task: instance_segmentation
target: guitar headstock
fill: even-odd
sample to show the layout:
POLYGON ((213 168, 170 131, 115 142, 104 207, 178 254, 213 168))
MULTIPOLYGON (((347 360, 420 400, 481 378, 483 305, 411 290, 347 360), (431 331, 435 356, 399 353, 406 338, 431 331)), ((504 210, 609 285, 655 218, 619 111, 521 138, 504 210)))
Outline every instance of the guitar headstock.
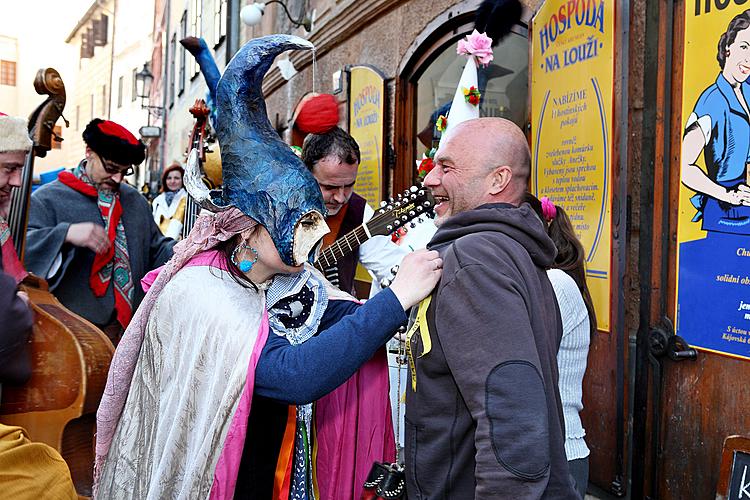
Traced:
POLYGON ((381 202, 381 207, 376 211, 374 217, 366 224, 372 235, 388 235, 410 223, 414 227, 414 219, 425 217, 433 217, 433 209, 436 203, 429 188, 413 186, 394 198, 381 202))

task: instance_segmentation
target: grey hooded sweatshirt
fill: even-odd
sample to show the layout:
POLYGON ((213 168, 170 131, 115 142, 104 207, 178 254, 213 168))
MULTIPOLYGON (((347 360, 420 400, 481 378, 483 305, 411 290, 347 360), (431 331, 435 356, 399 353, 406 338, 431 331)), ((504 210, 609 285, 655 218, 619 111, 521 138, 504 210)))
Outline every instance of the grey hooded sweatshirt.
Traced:
POLYGON ((556 357, 562 333, 561 321, 555 295, 545 271, 552 263, 557 251, 539 219, 528 205, 488 204, 449 218, 439 229, 427 247, 439 251, 444 261, 444 272, 426 313, 431 349, 425 354, 424 331, 410 337, 410 347, 413 363, 407 385, 405 452, 408 498, 413 499, 569 499, 579 498, 570 481, 564 447, 564 423, 559 394, 556 357), (411 385, 416 374, 416 391, 411 385))

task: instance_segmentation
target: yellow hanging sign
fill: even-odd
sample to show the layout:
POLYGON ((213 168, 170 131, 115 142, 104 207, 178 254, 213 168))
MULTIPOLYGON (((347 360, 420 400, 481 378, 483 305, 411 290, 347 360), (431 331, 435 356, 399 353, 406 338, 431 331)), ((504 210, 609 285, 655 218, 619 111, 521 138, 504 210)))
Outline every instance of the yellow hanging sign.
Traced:
POLYGON ((610 323, 612 154, 614 58, 614 26, 615 0, 546 0, 534 18, 531 30, 532 44, 531 78, 532 82, 532 125, 531 138, 532 160, 531 190, 538 197, 545 196, 566 211, 576 232, 584 247, 587 281, 594 304, 599 330, 609 331, 610 323))

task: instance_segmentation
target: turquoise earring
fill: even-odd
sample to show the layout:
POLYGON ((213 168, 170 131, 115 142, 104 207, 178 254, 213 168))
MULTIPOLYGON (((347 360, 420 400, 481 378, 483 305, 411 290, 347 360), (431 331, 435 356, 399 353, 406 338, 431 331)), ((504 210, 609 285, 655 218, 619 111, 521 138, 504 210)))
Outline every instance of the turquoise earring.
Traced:
POLYGON ((257 261, 259 256, 257 250, 244 243, 237 246, 233 252, 231 258, 232 262, 244 273, 249 272, 257 261), (238 262, 237 259, 237 254, 240 248, 248 249, 253 252, 255 256, 253 260, 244 259, 238 262))

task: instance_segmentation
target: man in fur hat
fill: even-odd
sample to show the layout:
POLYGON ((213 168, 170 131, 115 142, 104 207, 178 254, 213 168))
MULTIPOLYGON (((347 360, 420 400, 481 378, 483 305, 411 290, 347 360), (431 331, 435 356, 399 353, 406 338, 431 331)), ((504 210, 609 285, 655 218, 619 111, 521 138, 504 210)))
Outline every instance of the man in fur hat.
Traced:
POLYGON ((93 119, 82 133, 86 144, 85 157, 74 170, 61 172, 57 180, 40 188, 32 195, 27 238, 26 261, 29 270, 47 279, 51 290, 65 306, 98 326, 116 343, 144 295, 139 281, 148 271, 161 265, 171 256, 174 240, 163 237, 153 220, 148 204, 139 192, 122 181, 145 157, 145 145, 122 126, 112 121, 93 119))
MULTIPOLYGON (((0 113, 0 326, 0 398, 3 384, 24 384, 31 375, 31 354, 28 341, 31 334, 33 315, 27 304, 28 299, 25 293, 18 291, 18 284, 27 274, 17 257, 7 221, 12 188, 21 186, 21 175, 26 157, 32 146, 25 120, 0 113)), ((30 441, 24 428, 0 424, 0 484, 3 488, 4 497, 24 499, 40 498, 45 495, 51 498, 77 498, 68 467, 57 451, 47 445, 30 441)))

